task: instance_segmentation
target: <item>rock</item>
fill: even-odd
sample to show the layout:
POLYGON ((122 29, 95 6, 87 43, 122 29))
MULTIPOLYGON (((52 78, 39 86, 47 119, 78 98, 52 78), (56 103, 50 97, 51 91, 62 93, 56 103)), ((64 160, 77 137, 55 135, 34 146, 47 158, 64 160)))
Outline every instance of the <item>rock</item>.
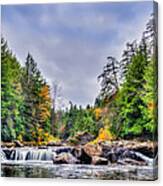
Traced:
POLYGON ((48 147, 46 146, 38 146, 38 149, 48 149, 48 147))
POLYGON ((49 142, 48 141, 47 146, 62 146, 62 143, 60 142, 49 142))
POLYGON ((95 137, 89 133, 87 132, 78 132, 73 138, 69 138, 67 141, 73 144, 78 145, 84 145, 93 140, 94 138, 95 140, 95 137))
POLYGON ((80 147, 77 147, 72 150, 72 154, 78 159, 81 164, 91 164, 92 160, 92 158, 93 157, 89 156, 89 153, 88 155, 84 148, 80 147))
POLYGON ((116 163, 118 159, 118 157, 116 153, 113 152, 115 151, 111 151, 106 155, 108 156, 104 158, 108 158, 106 159, 111 163, 116 163))
POLYGON ((73 147, 67 146, 68 147, 64 146, 66 147, 59 147, 54 151, 58 154, 63 153, 71 153, 73 149, 73 147))
POLYGON ((140 165, 148 165, 146 164, 151 165, 153 163, 152 159, 139 152, 134 151, 124 147, 112 147, 112 148, 109 146, 107 151, 106 148, 107 150, 106 146, 104 152, 103 150, 102 157, 104 157, 111 163, 115 163, 126 164, 128 161, 128 165, 130 161, 131 164, 139 165, 138 161, 139 163, 140 161, 140 165))
POLYGON ((148 164, 142 161, 138 161, 133 159, 127 158, 126 158, 122 160, 118 160, 117 163, 121 165, 125 165, 132 164, 130 165, 144 166, 148 164))
POLYGON ((15 147, 24 147, 24 146, 19 140, 16 140, 14 141, 15 147))
POLYGON ((89 133, 85 132, 81 133, 78 133, 76 137, 78 139, 79 143, 77 144, 81 145, 84 145, 89 142, 93 140, 94 138, 94 136, 89 133))
POLYGON ((72 154, 68 153, 61 153, 53 157, 53 163, 56 164, 75 164, 79 163, 79 159, 78 161, 72 154))
POLYGON ((1 142, 1 148, 6 148, 4 147, 11 148, 15 146, 16 145, 12 142, 1 142))
POLYGON ((3 151, 6 157, 6 159, 10 159, 11 154, 13 150, 14 149, 10 149, 6 148, 7 149, 3 149, 3 151))
POLYGON ((108 164, 108 160, 107 159, 102 157, 94 156, 92 159, 92 164, 95 165, 107 165, 108 164))
POLYGON ((145 142, 133 140, 123 140, 119 141, 105 142, 101 143, 102 150, 102 154, 101 156, 106 158, 111 162, 113 163, 123 159, 127 158, 142 162, 145 161, 149 163, 147 164, 151 164, 151 158, 155 158, 157 155, 157 144, 156 142, 146 141, 145 142))
POLYGON ((101 156, 102 154, 102 149, 101 145, 97 144, 86 144, 84 147, 83 146, 84 150, 90 157, 97 156, 101 156))

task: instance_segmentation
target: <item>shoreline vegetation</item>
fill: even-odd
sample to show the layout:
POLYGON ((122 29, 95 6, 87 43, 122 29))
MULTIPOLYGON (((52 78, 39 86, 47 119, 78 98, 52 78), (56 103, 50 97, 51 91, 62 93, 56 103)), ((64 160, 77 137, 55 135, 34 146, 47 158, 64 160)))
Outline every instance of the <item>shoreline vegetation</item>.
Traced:
POLYGON ((7 43, 3 37, 1 40, 1 66, 2 72, 1 87, 2 99, 1 108, 2 112, 1 129, 1 147, 8 159, 18 160, 24 156, 18 150, 28 147, 30 152, 26 151, 26 159, 33 157, 30 153, 37 153, 32 150, 36 147, 41 150, 56 147, 63 150, 61 153, 53 152, 57 155, 52 159, 54 164, 70 163, 79 164, 77 163, 100 165, 108 165, 108 162, 112 163, 142 165, 150 165, 157 162, 157 65, 157 34, 155 17, 153 14, 149 20, 144 31, 140 42, 135 41, 126 44, 126 48, 123 52, 121 61, 117 61, 115 57, 109 56, 101 74, 97 77, 101 86, 100 94, 96 96, 95 104, 91 106, 89 103, 85 109, 70 102, 70 107, 63 110, 56 110, 57 83, 50 87, 38 68, 31 54, 27 55, 25 66, 21 66, 16 57, 8 47, 7 43))

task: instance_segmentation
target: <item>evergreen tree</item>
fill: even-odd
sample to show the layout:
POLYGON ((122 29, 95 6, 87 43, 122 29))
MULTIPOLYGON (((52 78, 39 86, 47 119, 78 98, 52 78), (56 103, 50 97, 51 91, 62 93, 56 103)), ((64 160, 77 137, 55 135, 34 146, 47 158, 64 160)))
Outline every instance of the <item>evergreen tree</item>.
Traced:
POLYGON ((145 123, 144 128, 145 126, 145 132, 148 133, 148 134, 151 139, 156 135, 157 129, 157 69, 156 60, 154 59, 150 61, 145 70, 144 77, 145 82, 144 85, 144 90, 142 93, 142 99, 144 103, 144 106, 142 107, 143 119, 145 123))
POLYGON ((137 47, 137 43, 135 39, 132 43, 128 43, 126 44, 126 48, 123 52, 121 61, 120 62, 120 70, 119 74, 120 78, 120 84, 123 84, 124 80, 125 82, 125 78, 128 68, 128 66, 131 62, 132 57, 136 54, 137 47))
POLYGON ((51 112, 50 114, 51 108, 51 101, 50 92, 50 88, 45 82, 43 86, 42 84, 41 92, 40 90, 39 97, 40 97, 38 107, 38 112, 39 124, 42 129, 44 129, 44 131, 49 133, 50 135, 51 131, 51 125, 50 120, 51 114, 50 116, 51 112))
POLYGON ((37 65, 33 58, 30 54, 28 54, 25 65, 23 74, 22 83, 24 98, 25 106, 24 113, 24 117, 26 121, 25 125, 26 131, 25 140, 31 141, 32 139, 37 140, 38 132, 39 134, 39 129, 43 130, 50 131, 50 119, 49 121, 50 115, 50 93, 49 88, 43 78, 40 72, 37 67, 37 65))
POLYGON ((3 141, 8 141, 21 138, 24 133, 24 123, 22 118, 21 117, 21 112, 23 108, 23 103, 22 88, 20 82, 21 74, 21 70, 22 70, 16 58, 9 49, 7 45, 7 43, 2 37, 1 42, 1 106, 2 110, 1 117, 2 126, 1 130, 2 138, 3 141))

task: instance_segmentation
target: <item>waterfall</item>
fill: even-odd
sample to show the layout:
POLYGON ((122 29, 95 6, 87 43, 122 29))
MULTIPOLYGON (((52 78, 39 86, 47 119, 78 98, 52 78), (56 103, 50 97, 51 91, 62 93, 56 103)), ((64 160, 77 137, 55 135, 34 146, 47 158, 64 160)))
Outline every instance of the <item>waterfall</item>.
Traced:
POLYGON ((148 165, 153 165, 154 163, 154 159, 148 157, 139 152, 134 152, 135 155, 146 162, 147 162, 148 165))
POLYGON ((36 160, 48 161, 52 160, 56 153, 51 150, 53 149, 34 149, 28 148, 24 149, 20 148, 22 149, 15 148, 17 149, 12 150, 8 159, 9 160, 36 160))
POLYGON ((2 162, 6 160, 7 160, 6 155, 1 148, 0 152, 1 160, 2 162))

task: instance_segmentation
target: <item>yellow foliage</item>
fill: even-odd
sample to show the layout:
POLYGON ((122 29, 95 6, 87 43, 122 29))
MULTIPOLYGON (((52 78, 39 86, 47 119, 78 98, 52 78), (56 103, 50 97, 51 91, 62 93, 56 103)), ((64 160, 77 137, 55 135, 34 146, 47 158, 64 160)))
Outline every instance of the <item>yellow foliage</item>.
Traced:
POLYGON ((155 108, 156 107, 154 102, 150 102, 148 105, 148 108, 152 113, 155 108))
POLYGON ((46 138, 47 136, 48 138, 49 134, 47 131, 44 135, 45 135, 46 138))
POLYGON ((102 109, 100 108, 96 108, 94 111, 96 120, 99 120, 101 116, 102 112, 102 109))
POLYGON ((39 127, 38 132, 42 132, 43 130, 44 129, 40 128, 39 127))
POLYGON ((92 144, 96 144, 100 142, 106 141, 110 141, 115 139, 115 137, 111 132, 109 128, 110 127, 103 127, 105 128, 101 128, 99 131, 98 137, 94 140, 89 143, 92 144))
POLYGON ((113 136, 109 129, 106 127, 104 128, 102 128, 100 129, 98 137, 99 141, 102 141, 113 140, 113 136))
POLYGON ((34 137, 36 135, 34 131, 32 131, 32 136, 34 137))
POLYGON ((40 97, 41 97, 46 101, 51 101, 50 94, 50 90, 48 85, 47 85, 43 86, 43 87, 40 92, 40 97))
POLYGON ((41 128, 37 128, 37 131, 32 131, 32 135, 36 140, 36 144, 39 145, 45 145, 49 142, 60 142, 60 139, 55 137, 47 132, 43 132, 45 131, 41 128))
POLYGON ((41 101, 38 105, 37 107, 39 111, 39 115, 40 121, 41 122, 43 123, 47 121, 47 120, 50 116, 51 113, 50 112, 51 105, 50 90, 48 85, 44 85, 41 90, 39 96, 40 94, 41 101))
POLYGON ((21 143, 23 140, 23 138, 21 134, 19 134, 17 138, 21 143))

